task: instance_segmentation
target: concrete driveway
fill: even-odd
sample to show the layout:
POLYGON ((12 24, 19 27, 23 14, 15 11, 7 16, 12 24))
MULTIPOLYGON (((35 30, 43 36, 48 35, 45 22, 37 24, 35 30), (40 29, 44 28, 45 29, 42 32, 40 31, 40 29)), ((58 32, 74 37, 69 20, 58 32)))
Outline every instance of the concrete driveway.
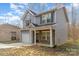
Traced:
POLYGON ((28 45, 23 43, 12 43, 8 44, 4 43, 0 43, 0 49, 5 48, 21 48, 23 46, 30 46, 32 45, 28 45))

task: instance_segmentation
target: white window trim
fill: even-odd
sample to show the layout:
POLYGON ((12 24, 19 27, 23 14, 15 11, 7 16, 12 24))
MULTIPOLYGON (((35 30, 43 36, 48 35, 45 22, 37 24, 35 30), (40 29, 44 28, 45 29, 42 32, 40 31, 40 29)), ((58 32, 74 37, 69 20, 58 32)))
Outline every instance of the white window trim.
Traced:
MULTIPOLYGON (((41 33, 45 33, 44 37, 45 35, 45 40, 49 40, 47 38, 48 33, 47 35, 48 32, 51 33, 48 31, 44 31, 41 33)), ((49 35, 50 38, 50 33, 49 35)))

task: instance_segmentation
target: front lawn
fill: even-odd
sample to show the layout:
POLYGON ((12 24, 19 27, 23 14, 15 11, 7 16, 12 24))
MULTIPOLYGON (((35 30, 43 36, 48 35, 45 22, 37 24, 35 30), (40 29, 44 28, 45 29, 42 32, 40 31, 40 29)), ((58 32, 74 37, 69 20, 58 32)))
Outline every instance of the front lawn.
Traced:
POLYGON ((55 48, 44 47, 40 46, 24 46, 20 48, 10 48, 4 49, 0 49, 0 55, 3 56, 59 56, 72 55, 79 55, 79 40, 76 40, 75 42, 71 40, 70 39, 67 43, 62 45, 55 48))

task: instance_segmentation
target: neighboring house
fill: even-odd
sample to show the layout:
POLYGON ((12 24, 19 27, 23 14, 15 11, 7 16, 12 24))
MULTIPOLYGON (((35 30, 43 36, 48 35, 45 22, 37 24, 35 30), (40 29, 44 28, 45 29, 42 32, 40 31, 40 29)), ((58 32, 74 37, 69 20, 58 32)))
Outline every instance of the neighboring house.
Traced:
POLYGON ((22 38, 22 42, 28 44, 35 44, 45 46, 54 47, 55 45, 59 45, 63 44, 67 41, 68 37, 68 19, 65 7, 60 7, 62 8, 57 8, 44 12, 37 14, 31 10, 27 10, 22 17, 21 20, 23 20, 23 30, 22 28, 21 33, 22 37, 20 38, 22 38))
POLYGON ((20 40, 20 28, 16 26, 8 24, 1 24, 0 27, 0 42, 13 41, 15 40, 18 41, 20 40))

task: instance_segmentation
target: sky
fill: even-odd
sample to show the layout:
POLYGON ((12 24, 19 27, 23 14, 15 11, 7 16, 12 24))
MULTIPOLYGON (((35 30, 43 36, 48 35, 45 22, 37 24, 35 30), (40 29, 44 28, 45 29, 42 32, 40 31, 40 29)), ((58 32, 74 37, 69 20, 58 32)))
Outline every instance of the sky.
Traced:
POLYGON ((26 10, 27 4, 23 4, 19 3, 21 4, 17 3, 0 3, 0 24, 7 23, 17 25, 21 24, 20 23, 20 17, 24 12, 26 10))
MULTIPOLYGON (((32 3, 0 3, 0 24, 7 23, 15 25, 20 25, 21 21, 21 16, 23 15, 24 11, 28 9, 29 8, 33 10, 34 12, 39 13, 39 11, 40 11, 43 9, 39 10, 41 9, 39 8, 43 6, 45 11, 51 9, 52 9, 57 5, 54 3, 48 3, 44 5, 46 6, 42 5, 40 7, 40 4, 40 3, 33 4, 35 3, 33 3, 31 8, 30 5, 32 3)), ((63 5, 66 7, 69 20, 72 19, 72 4, 71 3, 67 3, 63 5)), ((74 4, 74 6, 76 9, 77 12, 78 10, 78 4, 74 4)), ((79 13, 78 11, 77 13, 79 13)), ((78 17, 78 16, 77 15, 77 17, 78 17)))

